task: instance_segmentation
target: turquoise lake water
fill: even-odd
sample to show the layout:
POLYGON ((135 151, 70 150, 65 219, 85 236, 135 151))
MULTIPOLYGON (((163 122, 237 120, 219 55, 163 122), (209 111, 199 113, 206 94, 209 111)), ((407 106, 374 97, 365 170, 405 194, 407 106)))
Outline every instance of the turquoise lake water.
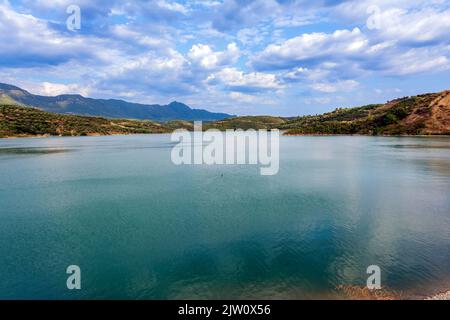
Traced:
POLYGON ((450 138, 340 137, 281 137, 280 170, 277 176, 260 176, 258 166, 175 166, 170 159, 172 144, 168 135, 129 136, 0 140, 0 299, 114 299, 275 298, 302 299, 332 297, 339 294, 335 289, 339 285, 365 286, 368 265, 379 265, 382 271, 382 285, 390 290, 419 295, 439 286, 450 288, 450 138), (68 265, 79 265, 82 273, 82 290, 70 292, 66 287, 68 265))

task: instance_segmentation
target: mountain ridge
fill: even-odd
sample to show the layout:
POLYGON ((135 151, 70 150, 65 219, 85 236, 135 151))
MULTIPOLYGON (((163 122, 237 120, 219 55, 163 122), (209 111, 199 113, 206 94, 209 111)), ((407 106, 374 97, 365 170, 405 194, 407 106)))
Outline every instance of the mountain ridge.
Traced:
POLYGON ((133 103, 118 99, 98 99, 90 98, 77 94, 66 94, 55 96, 49 96, 35 95, 23 89, 16 86, 4 83, 0 83, 0 98, 3 100, 10 99, 21 105, 29 106, 40 109, 44 111, 69 115, 76 115, 124 119, 149 120, 164 122, 173 120, 204 121, 215 121, 229 118, 235 116, 224 113, 216 113, 201 109, 193 109, 181 102, 174 101, 166 105, 133 103))

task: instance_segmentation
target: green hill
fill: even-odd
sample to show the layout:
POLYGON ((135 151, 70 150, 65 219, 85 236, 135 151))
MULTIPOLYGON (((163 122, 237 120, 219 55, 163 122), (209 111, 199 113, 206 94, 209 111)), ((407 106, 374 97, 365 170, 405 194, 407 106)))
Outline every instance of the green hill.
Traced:
POLYGON ((216 128, 221 130, 230 129, 282 129, 286 135, 446 135, 450 134, 450 90, 439 93, 425 94, 412 97, 405 97, 382 104, 369 105, 355 108, 339 108, 332 112, 321 115, 307 116, 292 118, 285 118, 264 116, 231 118, 215 122, 205 126, 207 128, 216 128))
POLYGON ((239 117, 231 118, 204 125, 204 129, 210 129, 212 128, 221 130, 232 129, 241 129, 245 130, 250 129, 257 129, 255 130, 264 129, 272 129, 279 128, 286 124, 287 120, 283 118, 279 117, 265 116, 247 116, 243 117, 239 117))
POLYGON ((408 97, 397 99, 381 105, 370 105, 357 108, 345 109, 338 109, 332 112, 323 115, 300 117, 289 121, 279 128, 286 130, 285 134, 290 135, 317 134, 341 134, 380 135, 431 135, 435 134, 446 135, 450 134, 450 90, 445 92, 408 97))
POLYGON ((44 135, 63 136, 83 136, 102 135, 125 134, 167 133, 172 130, 160 124, 150 121, 144 121, 113 119, 109 119, 94 117, 89 117, 70 115, 64 115, 46 112, 34 108, 24 107, 17 105, 0 105, 0 137, 20 137, 44 135))

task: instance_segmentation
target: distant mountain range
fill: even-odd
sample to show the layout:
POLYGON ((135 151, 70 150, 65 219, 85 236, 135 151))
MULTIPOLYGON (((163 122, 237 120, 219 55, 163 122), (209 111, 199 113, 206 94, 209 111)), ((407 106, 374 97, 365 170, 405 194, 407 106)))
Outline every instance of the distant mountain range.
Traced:
POLYGON ((45 111, 62 114, 80 115, 89 116, 99 116, 109 118, 151 120, 163 122, 173 120, 183 120, 192 121, 196 120, 207 121, 216 121, 233 117, 235 116, 223 113, 214 113, 200 109, 193 109, 183 103, 177 102, 173 102, 167 105, 149 105, 127 102, 122 100, 108 99, 109 100, 87 98, 80 95, 43 96, 31 94, 27 91, 12 85, 0 83, 0 102, 4 104, 9 104, 14 103, 37 108, 45 111))

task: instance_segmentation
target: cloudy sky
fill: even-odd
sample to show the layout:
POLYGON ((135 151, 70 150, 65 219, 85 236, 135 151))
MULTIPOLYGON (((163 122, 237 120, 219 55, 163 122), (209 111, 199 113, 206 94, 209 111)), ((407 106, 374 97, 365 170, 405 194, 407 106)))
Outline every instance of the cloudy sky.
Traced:
POLYGON ((321 113, 335 108, 382 102, 397 97, 450 89, 450 0, 317 0, 194 0, 190 1, 156 0, 141 1, 97 0, 0 0, 0 81, 20 86, 34 93, 48 95, 75 93, 97 98, 119 98, 135 102, 164 104, 176 100, 196 107, 242 115, 253 114, 293 115, 321 113), (81 29, 75 30, 66 26, 75 26, 70 5, 79 6, 81 13, 81 29))

